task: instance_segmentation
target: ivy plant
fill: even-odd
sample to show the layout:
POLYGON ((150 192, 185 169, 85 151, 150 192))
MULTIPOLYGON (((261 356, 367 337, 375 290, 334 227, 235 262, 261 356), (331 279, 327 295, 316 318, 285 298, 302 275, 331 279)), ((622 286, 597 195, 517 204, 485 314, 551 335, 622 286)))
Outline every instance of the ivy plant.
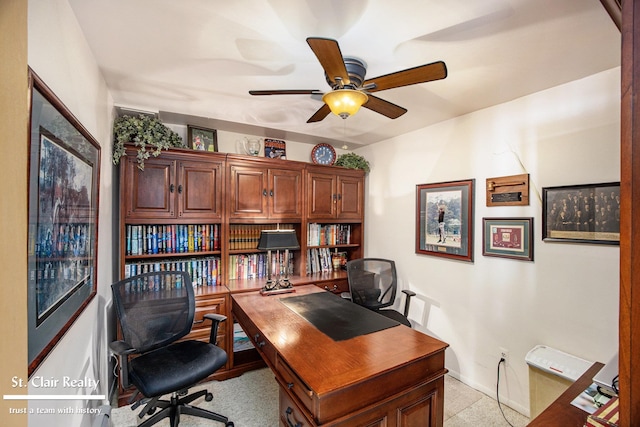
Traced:
POLYGON ((114 120, 114 135, 113 162, 116 166, 122 157, 126 155, 125 148, 125 143, 133 143, 137 148, 137 157, 138 167, 144 171, 144 161, 152 155, 156 157, 164 150, 174 147, 187 148, 181 137, 162 123, 158 118, 142 114, 137 116, 122 115, 114 120))
POLYGON ((370 170, 370 165, 368 161, 363 157, 352 152, 340 155, 337 159, 335 165, 351 169, 355 169, 364 170, 367 174, 370 170))

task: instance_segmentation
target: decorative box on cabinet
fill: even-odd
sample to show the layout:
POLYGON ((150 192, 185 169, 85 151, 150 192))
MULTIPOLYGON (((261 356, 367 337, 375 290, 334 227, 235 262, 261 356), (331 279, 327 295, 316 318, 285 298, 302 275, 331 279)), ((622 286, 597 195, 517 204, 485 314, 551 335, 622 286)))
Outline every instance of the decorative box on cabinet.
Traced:
POLYGON ((254 218, 267 219, 301 219, 302 215, 303 186, 302 188, 303 165, 296 162, 277 160, 254 159, 248 160, 229 156, 227 165, 230 183, 228 187, 229 215, 229 220, 254 218))

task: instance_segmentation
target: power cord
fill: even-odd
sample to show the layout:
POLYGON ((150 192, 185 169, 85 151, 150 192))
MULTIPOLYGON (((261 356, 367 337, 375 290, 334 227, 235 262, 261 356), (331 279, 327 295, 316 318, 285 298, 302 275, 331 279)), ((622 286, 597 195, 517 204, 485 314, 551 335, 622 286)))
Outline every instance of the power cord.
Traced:
POLYGON ((506 362, 504 358, 501 358, 498 364, 497 369, 497 375, 496 394, 498 406, 502 415, 505 420, 509 425, 509 426, 514 427, 509 421, 506 417, 501 406, 499 395, 500 372, 500 365, 506 362))

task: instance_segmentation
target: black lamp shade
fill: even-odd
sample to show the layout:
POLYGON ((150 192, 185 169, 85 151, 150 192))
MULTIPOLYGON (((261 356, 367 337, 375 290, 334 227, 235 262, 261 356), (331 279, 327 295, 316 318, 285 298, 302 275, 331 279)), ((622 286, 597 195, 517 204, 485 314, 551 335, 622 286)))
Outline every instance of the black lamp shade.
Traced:
POLYGON ((295 231, 296 230, 262 230, 261 233, 257 249, 262 250, 284 250, 288 249, 292 250, 300 248, 295 231))

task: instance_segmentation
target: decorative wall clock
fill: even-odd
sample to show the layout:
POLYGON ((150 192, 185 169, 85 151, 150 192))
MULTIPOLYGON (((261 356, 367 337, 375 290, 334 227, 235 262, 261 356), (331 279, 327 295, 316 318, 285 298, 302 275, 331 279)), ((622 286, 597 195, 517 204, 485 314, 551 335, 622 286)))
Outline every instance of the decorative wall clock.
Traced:
POLYGON ((312 148, 311 157, 313 163, 324 165, 333 165, 337 159, 336 152, 333 146, 325 143, 319 143, 312 148))

